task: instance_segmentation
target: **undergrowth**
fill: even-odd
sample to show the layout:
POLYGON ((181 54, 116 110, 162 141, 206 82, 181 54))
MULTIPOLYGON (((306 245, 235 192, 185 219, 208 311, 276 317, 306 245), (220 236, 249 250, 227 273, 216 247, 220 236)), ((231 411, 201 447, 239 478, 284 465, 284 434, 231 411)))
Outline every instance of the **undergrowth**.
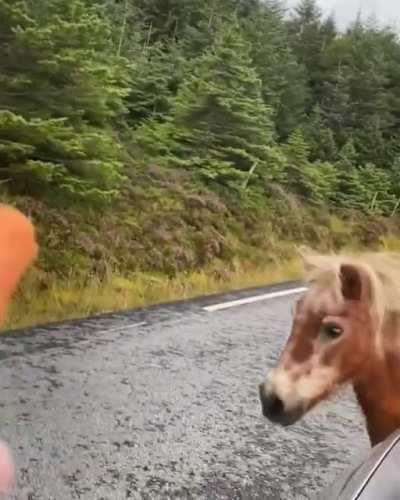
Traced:
POLYGON ((295 244, 306 244, 323 252, 342 249, 400 249, 399 225, 397 220, 366 216, 353 212, 331 214, 322 208, 307 206, 283 192, 271 192, 271 196, 248 198, 245 193, 231 194, 210 190, 178 171, 163 172, 154 167, 146 173, 137 174, 130 181, 121 199, 110 206, 69 205, 66 211, 61 201, 53 200, 45 202, 25 197, 11 197, 3 191, 3 200, 17 206, 30 216, 36 225, 40 247, 40 256, 34 267, 26 274, 10 307, 5 328, 15 328, 124 309, 300 277, 299 263, 296 257, 295 244))
POLYGON ((171 278, 143 273, 133 276, 129 279, 112 273, 102 280, 93 277, 89 282, 76 280, 54 281, 47 290, 38 293, 37 286, 24 286, 11 305, 6 328, 18 328, 60 320, 89 316, 97 313, 128 309, 168 301, 195 297, 216 292, 221 292, 248 286, 255 286, 287 279, 294 279, 300 276, 297 261, 289 261, 275 266, 270 265, 257 267, 243 265, 223 274, 212 268, 196 271, 183 272, 171 278))

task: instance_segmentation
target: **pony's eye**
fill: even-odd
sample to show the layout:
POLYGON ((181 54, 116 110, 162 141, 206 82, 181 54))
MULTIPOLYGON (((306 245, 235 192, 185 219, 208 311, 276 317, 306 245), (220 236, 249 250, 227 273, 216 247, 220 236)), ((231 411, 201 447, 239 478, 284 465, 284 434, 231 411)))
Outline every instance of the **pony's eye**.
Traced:
POLYGON ((331 339, 333 340, 339 338, 343 333, 343 328, 340 326, 336 324, 332 323, 328 323, 323 325, 322 329, 322 333, 325 338, 331 339))

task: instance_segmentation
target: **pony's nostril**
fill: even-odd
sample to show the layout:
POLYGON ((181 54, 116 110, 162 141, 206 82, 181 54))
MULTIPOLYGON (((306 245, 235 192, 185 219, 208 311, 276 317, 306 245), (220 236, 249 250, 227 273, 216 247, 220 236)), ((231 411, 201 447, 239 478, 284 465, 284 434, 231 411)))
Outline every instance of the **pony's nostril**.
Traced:
POLYGON ((263 385, 259 387, 262 411, 262 415, 272 422, 280 424, 286 427, 287 426, 291 425, 297 421, 304 415, 305 411, 303 407, 300 403, 296 406, 287 409, 283 401, 276 393, 268 391, 263 385))
POLYGON ((273 396, 269 404, 270 408, 270 412, 272 415, 277 416, 281 415, 284 411, 284 406, 282 400, 277 396, 273 396))
POLYGON ((284 405, 281 399, 277 395, 271 394, 265 394, 264 392, 260 391, 263 415, 270 419, 279 419, 284 413, 284 405))

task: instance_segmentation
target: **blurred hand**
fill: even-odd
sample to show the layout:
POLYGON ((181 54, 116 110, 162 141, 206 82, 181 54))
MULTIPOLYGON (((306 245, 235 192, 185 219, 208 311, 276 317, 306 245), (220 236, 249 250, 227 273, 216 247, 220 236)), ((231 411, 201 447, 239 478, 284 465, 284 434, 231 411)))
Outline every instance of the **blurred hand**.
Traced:
MULTIPOLYGON (((4 205, 0 205, 0 326, 4 321, 5 315, 12 295, 16 288, 23 274, 32 263, 36 257, 38 252, 34 229, 30 221, 19 211, 11 207, 4 205)), ((5 443, 0 441, 0 493, 6 493, 13 485, 15 477, 15 467, 13 457, 9 448, 5 443)))

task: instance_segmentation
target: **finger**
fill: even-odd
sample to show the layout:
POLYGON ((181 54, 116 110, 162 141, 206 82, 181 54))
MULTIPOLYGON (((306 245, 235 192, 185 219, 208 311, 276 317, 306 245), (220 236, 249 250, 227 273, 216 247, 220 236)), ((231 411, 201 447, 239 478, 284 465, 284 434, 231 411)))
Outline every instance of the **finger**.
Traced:
POLYGON ((13 487, 15 479, 15 470, 13 457, 11 452, 9 448, 5 443, 0 441, 0 494, 4 494, 13 487))
POLYGON ((27 217, 17 210, 7 205, 0 205, 0 324, 3 322, 6 310, 11 297, 22 275, 37 256, 38 250, 33 226, 27 217))

